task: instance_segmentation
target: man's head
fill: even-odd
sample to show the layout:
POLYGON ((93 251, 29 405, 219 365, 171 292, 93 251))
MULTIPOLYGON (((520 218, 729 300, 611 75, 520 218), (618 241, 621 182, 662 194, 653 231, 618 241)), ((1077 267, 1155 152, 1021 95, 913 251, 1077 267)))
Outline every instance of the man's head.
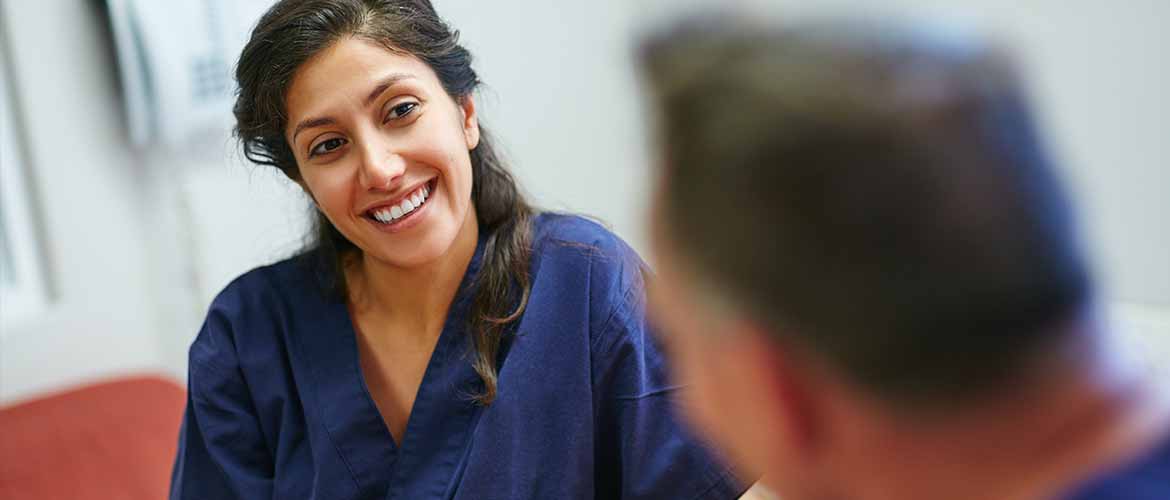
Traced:
POLYGON ((652 223, 659 284, 655 300, 682 378, 694 385, 696 421, 747 467, 780 459, 801 476, 801 465, 826 452, 835 437, 818 412, 829 406, 864 399, 904 412, 947 412, 1025 379, 1067 331, 1059 326, 1089 301, 1090 280, 1073 232, 1069 208, 1038 138, 1014 71, 1001 53, 973 40, 887 26, 825 23, 766 29, 725 21, 685 24, 646 42, 640 55, 643 73, 657 116, 658 173, 652 223))

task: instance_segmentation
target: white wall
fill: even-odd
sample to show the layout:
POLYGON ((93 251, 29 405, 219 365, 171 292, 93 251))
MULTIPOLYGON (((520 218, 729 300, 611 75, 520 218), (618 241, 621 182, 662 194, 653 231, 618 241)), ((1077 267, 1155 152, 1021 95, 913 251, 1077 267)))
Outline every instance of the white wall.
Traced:
MULTIPOLYGON (((292 253, 305 227, 304 198, 274 172, 240 163, 225 130, 219 137, 183 150, 135 151, 128 147, 109 40, 98 25, 100 2, 80 0, 4 1, 0 10, 30 149, 27 159, 42 209, 53 295, 47 315, 0 335, 0 402, 97 377, 139 370, 162 370, 182 377, 186 351, 212 295, 237 274, 292 253)), ((1074 179, 1113 304, 1134 338, 1170 355, 1170 231, 1164 219, 1170 216, 1170 144, 1165 139, 1170 111, 1167 31, 1157 21, 1170 18, 1170 2, 1131 0, 1116 8, 1101 2, 926 0, 795 0, 742 2, 778 6, 785 16, 801 16, 844 6, 933 12, 989 26, 1017 44, 1030 68, 1054 145, 1074 179)), ((642 115, 629 55, 639 29, 689 5, 723 5, 715 0, 601 0, 592 2, 435 0, 440 13, 461 29, 488 89, 481 99, 487 125, 495 130, 525 187, 544 207, 582 212, 601 218, 642 250, 647 174, 642 115)))
POLYGON ((39 1, 1 3, 6 53, 11 57, 11 75, 28 144, 23 156, 32 176, 47 248, 46 261, 52 292, 46 315, 6 329, 0 342, 0 399, 6 400, 84 378, 157 368, 160 360, 161 346, 156 309, 149 294, 150 267, 141 265, 151 259, 145 242, 150 231, 142 200, 144 169, 126 145, 121 131, 118 93, 108 49, 94 15, 99 2, 39 1))
POLYGON ((602 0, 587 2, 545 2, 526 0, 496 0, 489 2, 436 0, 437 10, 463 34, 463 40, 477 59, 476 66, 486 86, 483 93, 487 124, 497 131, 525 188, 543 208, 582 212, 601 219, 638 248, 644 247, 642 210, 645 206, 647 168, 638 95, 630 58, 636 3, 624 0, 602 0))

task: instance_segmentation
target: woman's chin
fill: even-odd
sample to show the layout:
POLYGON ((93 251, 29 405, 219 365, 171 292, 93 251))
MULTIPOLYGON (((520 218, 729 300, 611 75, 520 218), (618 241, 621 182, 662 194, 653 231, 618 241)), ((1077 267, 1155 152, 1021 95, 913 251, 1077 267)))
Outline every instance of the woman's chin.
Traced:
POLYGON ((373 258, 386 265, 399 268, 417 268, 424 267, 437 261, 447 254, 455 239, 455 231, 435 231, 439 228, 431 228, 427 233, 411 239, 391 242, 383 242, 375 248, 367 249, 366 255, 373 258))
POLYGON ((407 269, 424 267, 439 260, 445 252, 434 245, 429 245, 420 243, 409 248, 393 249, 381 249, 377 251, 366 253, 367 258, 373 258, 381 264, 397 268, 407 269))

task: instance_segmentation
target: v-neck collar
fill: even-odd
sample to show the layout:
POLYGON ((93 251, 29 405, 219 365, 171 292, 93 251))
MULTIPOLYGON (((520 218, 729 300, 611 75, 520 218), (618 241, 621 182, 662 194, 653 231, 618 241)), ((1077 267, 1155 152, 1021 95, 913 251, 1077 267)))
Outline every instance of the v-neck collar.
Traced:
POLYGON ((380 490, 379 483, 386 485, 387 499, 435 497, 443 494, 461 456, 477 406, 470 396, 481 389, 481 383, 467 356, 470 352, 467 319, 484 249, 485 236, 481 232, 475 252, 466 270, 422 379, 400 444, 395 443, 367 387, 361 370, 355 328, 344 299, 324 300, 321 318, 300 335, 313 381, 314 393, 322 424, 362 491, 380 490))

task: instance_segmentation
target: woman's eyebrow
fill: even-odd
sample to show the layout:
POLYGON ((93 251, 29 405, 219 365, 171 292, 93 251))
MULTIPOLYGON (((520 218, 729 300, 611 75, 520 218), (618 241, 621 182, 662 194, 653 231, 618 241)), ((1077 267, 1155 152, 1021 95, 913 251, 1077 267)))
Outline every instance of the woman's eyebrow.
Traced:
POLYGON ((364 102, 367 107, 380 95, 387 89, 392 86, 403 80, 416 78, 414 75, 406 73, 394 73, 382 79, 378 84, 368 95, 364 102))
MULTIPOLYGON (((413 74, 403 73, 395 73, 387 76, 378 83, 367 96, 364 102, 364 106, 368 106, 390 87, 404 80, 417 78, 413 74)), ((291 142, 294 142, 298 134, 305 129, 334 124, 337 121, 328 117, 319 117, 317 118, 308 118, 298 123, 295 127, 291 142)))
POLYGON ((335 119, 327 117, 322 117, 320 118, 312 118, 301 121, 296 127, 292 136, 292 140, 290 142, 295 142, 297 136, 301 131, 305 129, 329 125, 336 123, 335 119))

